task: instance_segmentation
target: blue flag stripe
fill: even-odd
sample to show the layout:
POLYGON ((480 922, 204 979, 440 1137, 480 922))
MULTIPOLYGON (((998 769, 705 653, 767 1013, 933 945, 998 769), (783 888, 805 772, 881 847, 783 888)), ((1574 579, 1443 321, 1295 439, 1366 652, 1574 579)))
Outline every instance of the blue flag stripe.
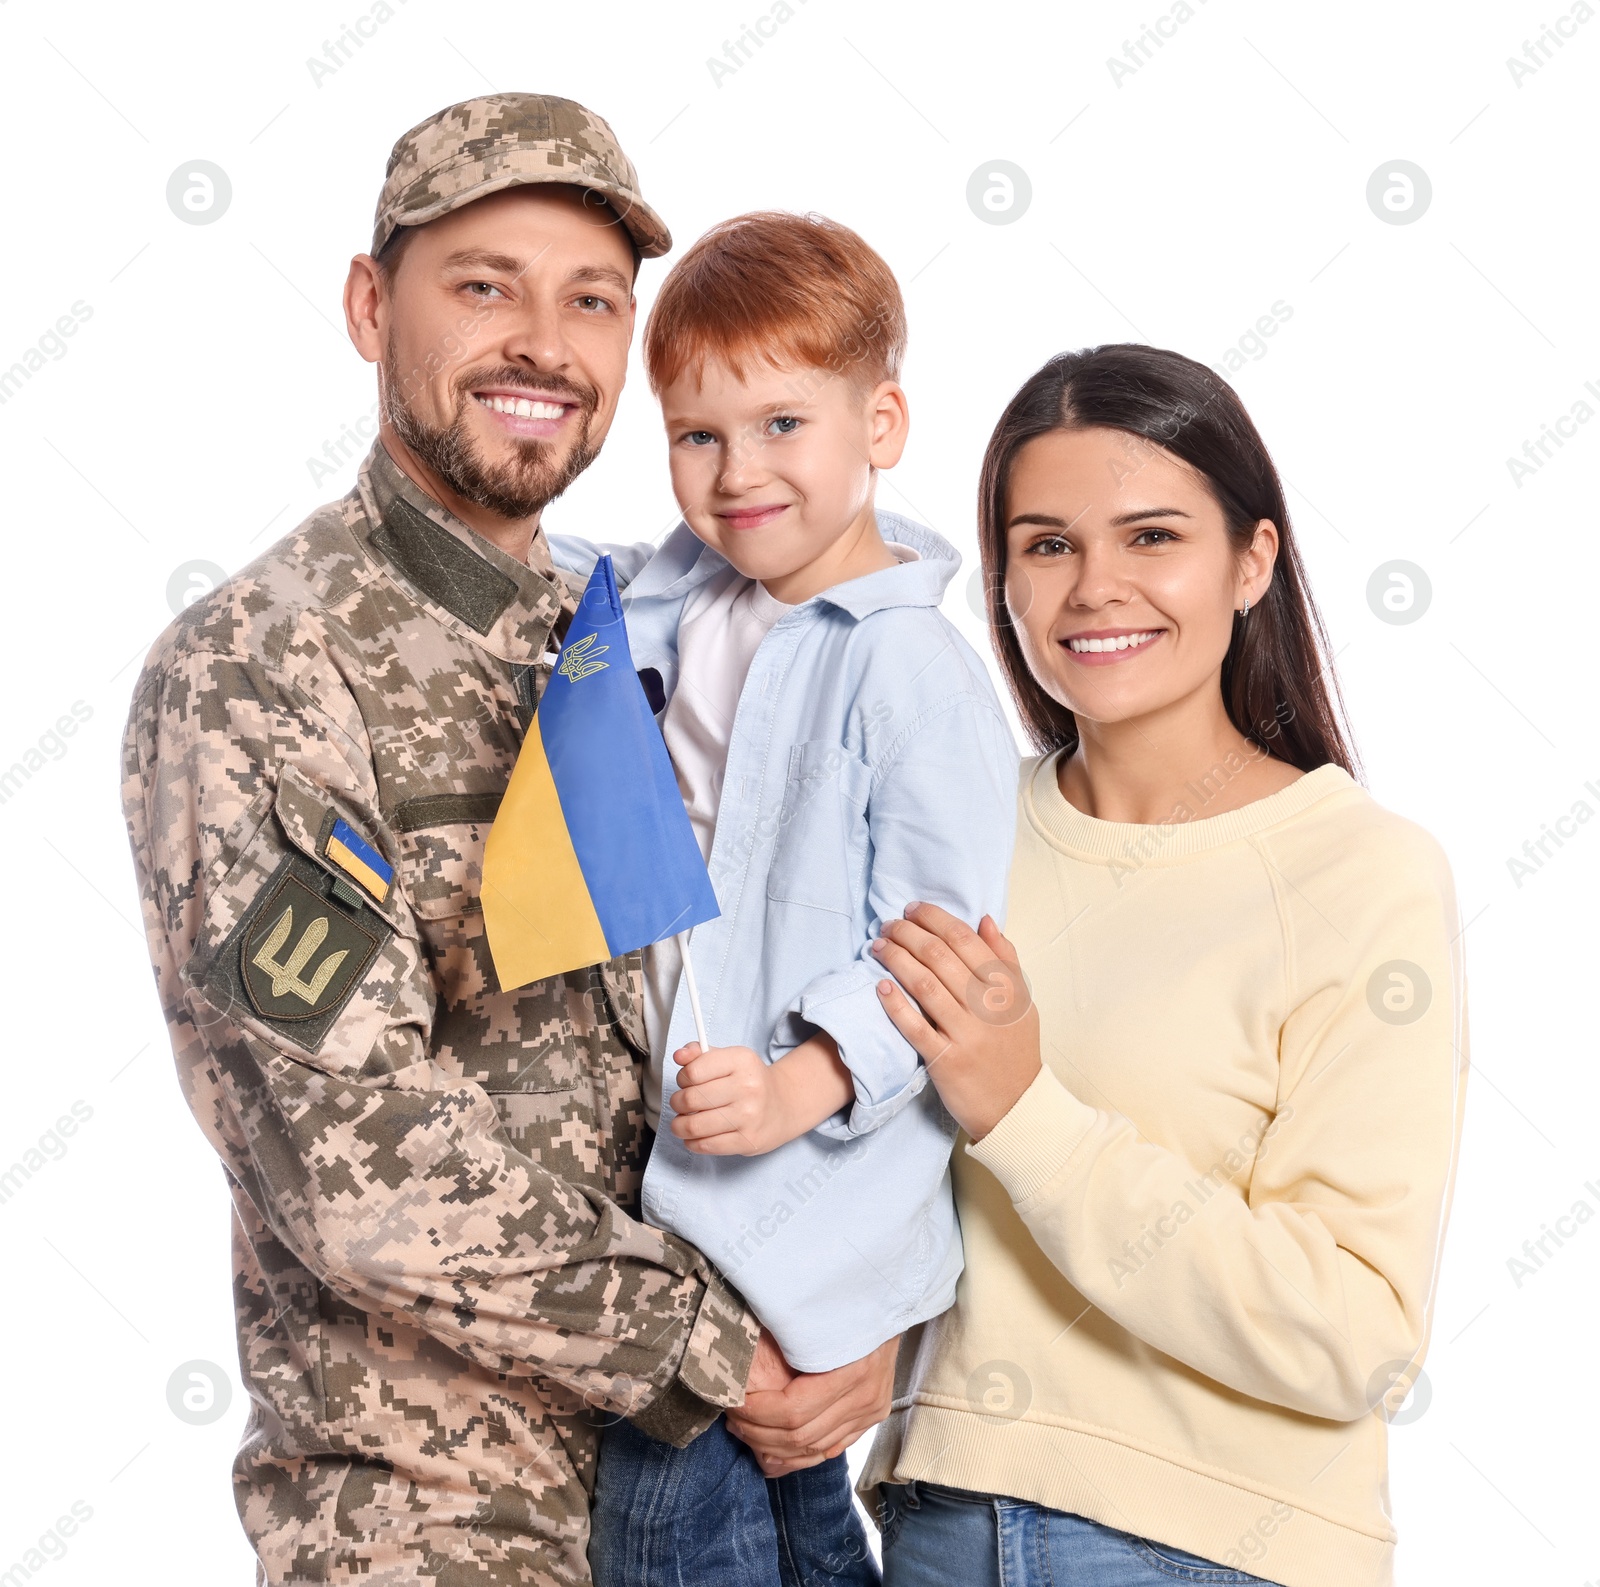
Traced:
POLYGON ((610 557, 602 557, 593 572, 539 705, 541 736, 570 838, 611 953, 629 952, 718 915, 719 909, 661 734, 633 665, 610 557))

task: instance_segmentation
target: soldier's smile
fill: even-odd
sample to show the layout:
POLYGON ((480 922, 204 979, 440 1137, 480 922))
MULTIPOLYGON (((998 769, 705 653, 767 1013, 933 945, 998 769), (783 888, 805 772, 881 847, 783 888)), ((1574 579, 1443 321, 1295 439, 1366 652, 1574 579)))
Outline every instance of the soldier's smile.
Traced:
POLYGON ((523 388, 493 387, 472 392, 474 400, 490 417, 490 422, 508 435, 519 438, 550 438, 559 434, 567 417, 582 412, 582 404, 545 392, 531 392, 523 388))

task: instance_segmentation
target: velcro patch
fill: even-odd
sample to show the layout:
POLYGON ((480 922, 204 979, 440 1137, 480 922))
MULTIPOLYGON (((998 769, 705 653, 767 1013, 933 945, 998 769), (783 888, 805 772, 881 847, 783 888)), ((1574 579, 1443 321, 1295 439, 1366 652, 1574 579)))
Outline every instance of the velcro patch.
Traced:
POLYGON ((252 1004, 262 1017, 276 1021, 311 1019, 337 1005, 359 979, 378 952, 379 938, 292 875, 284 875, 270 892, 242 941, 240 973, 252 1004))
POLYGON ((335 820, 323 846, 324 855, 367 889, 380 903, 386 901, 394 873, 393 868, 342 818, 335 820))
POLYGON ((339 892, 355 892, 302 853, 287 853, 198 978, 216 1008, 248 1010, 308 1052, 317 1052, 394 931, 371 907, 345 902, 339 892))

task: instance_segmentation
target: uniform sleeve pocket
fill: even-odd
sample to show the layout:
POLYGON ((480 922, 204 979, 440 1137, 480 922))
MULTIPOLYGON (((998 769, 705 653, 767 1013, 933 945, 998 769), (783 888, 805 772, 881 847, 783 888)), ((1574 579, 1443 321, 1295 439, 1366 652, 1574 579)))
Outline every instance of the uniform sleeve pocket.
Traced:
POLYGON ((855 915, 857 883, 865 857, 865 811, 870 774, 865 766, 836 743, 816 739, 793 746, 766 888, 769 899, 851 916, 855 915))
POLYGON ((383 855, 374 826, 359 813, 345 810, 338 801, 292 765, 282 765, 280 769, 275 808, 278 826, 291 845, 342 887, 349 902, 358 896, 365 906, 381 916, 387 925, 405 935, 415 934, 397 890, 392 847, 389 856, 383 855), (374 864, 367 864, 349 844, 332 841, 341 822, 351 842, 369 850, 374 864))
POLYGON ((202 1029, 226 1020, 267 1038, 275 1047, 299 1054, 321 1052, 336 1027, 338 1061, 321 1067, 361 1066, 416 964, 415 927, 392 897, 383 909, 322 852, 324 831, 342 816, 313 783, 290 768, 282 768, 277 788, 254 801, 247 812, 253 830, 230 834, 221 857, 226 867, 209 877, 201 924, 183 977, 205 1003, 194 1015, 202 1029))

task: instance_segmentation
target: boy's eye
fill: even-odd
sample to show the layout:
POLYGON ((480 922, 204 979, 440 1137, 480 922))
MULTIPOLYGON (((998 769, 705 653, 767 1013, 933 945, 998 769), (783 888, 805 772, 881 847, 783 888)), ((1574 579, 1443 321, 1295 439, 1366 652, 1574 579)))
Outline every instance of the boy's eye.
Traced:
POLYGON ((685 443, 691 446, 703 446, 713 444, 715 439, 711 432, 703 430, 694 430, 686 433, 682 438, 685 443))
POLYGON ((769 420, 767 427, 770 433, 785 435, 794 433, 800 426, 802 421, 798 417, 788 416, 778 416, 769 420))

